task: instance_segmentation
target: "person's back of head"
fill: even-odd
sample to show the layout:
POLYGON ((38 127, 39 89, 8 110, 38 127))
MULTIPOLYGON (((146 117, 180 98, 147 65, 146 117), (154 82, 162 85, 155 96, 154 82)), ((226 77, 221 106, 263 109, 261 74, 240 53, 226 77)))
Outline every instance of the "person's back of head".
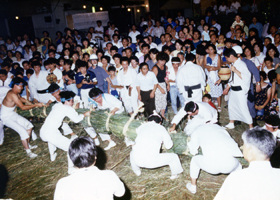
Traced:
POLYGON ((95 144, 92 138, 84 136, 80 136, 82 137, 77 138, 71 142, 68 153, 69 153, 70 158, 72 161, 75 167, 82 168, 90 167, 91 166, 95 164, 97 157, 97 149, 95 144))
POLYGON ((193 62, 195 59, 195 55, 191 53, 189 54, 187 54, 185 60, 186 58, 187 63, 189 61, 193 62))
POLYGON ((185 106, 184 109, 189 115, 189 113, 193 113, 197 111, 199 108, 197 104, 192 101, 188 102, 185 106))
POLYGON ((242 138, 244 142, 243 151, 244 157, 248 162, 255 161, 262 161, 269 160, 272 154, 273 154, 276 147, 276 140, 271 132, 267 130, 263 129, 259 127, 245 131, 242 135, 242 138))
POLYGON ((151 114, 148 118, 149 123, 151 121, 153 121, 159 124, 162 123, 162 118, 154 109, 153 113, 154 114, 151 114))

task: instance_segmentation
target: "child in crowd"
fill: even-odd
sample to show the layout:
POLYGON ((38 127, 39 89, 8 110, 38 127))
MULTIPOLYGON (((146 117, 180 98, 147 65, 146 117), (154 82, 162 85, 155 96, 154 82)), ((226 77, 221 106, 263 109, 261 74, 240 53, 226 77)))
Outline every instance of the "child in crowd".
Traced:
POLYGON ((108 93, 116 97, 117 98, 119 98, 119 94, 117 89, 120 88, 122 88, 122 86, 118 86, 118 83, 116 75, 116 68, 114 66, 110 66, 108 69, 109 77, 111 81, 111 83, 113 84, 109 85, 108 89, 108 93))
MULTIPOLYGON (((267 74, 272 70, 277 68, 279 66, 279 62, 278 65, 277 63, 275 67, 273 64, 273 59, 270 57, 266 57, 264 60, 264 64, 262 68, 262 72, 263 71, 267 74)), ((269 79, 266 79, 266 83, 268 80, 269 79)))
POLYGON ((279 107, 278 102, 277 91, 276 91, 269 107, 269 115, 277 115, 278 117, 279 107))
POLYGON ((225 45, 224 41, 225 43, 225 38, 223 34, 220 34, 218 38, 218 45, 216 46, 217 52, 218 54, 222 56, 222 55, 224 51, 225 45))
POLYGON ((209 25, 208 24, 204 24, 203 26, 202 39, 204 41, 210 41, 209 30, 209 25))
POLYGON ((64 82, 65 86, 66 89, 73 92, 77 95, 78 95, 78 90, 76 84, 75 77, 75 73, 72 69, 71 71, 72 61, 68 59, 66 60, 64 60, 63 63, 64 63, 63 68, 64 69, 62 73, 63 77, 62 78, 64 82))
POLYGON ((202 97, 202 101, 207 103, 211 106, 216 109, 216 106, 213 104, 211 95, 209 94, 204 94, 203 99, 202 97))

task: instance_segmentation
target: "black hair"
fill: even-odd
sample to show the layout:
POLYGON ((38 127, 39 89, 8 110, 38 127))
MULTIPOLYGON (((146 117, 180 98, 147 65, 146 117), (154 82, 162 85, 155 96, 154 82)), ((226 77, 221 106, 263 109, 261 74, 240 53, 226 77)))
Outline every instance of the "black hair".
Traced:
POLYGON ((26 60, 22 62, 22 65, 27 64, 25 63, 29 64, 29 61, 26 61, 26 60))
POLYGON ((10 84, 10 87, 13 88, 15 84, 17 84, 22 83, 24 87, 26 84, 27 86, 27 82, 23 79, 19 77, 14 77, 16 78, 13 78, 10 84))
POLYGON ((4 74, 3 75, 7 76, 7 72, 8 73, 6 70, 2 69, 0 69, 0 74, 4 74))
POLYGON ((72 66, 73 62, 72 60, 68 59, 64 59, 64 65, 68 65, 72 66))
POLYGON ((253 45, 253 49, 256 45, 260 48, 260 52, 264 51, 263 50, 263 44, 261 42, 257 42, 253 45))
POLYGON ((188 39, 184 41, 184 46, 186 46, 186 44, 189 44, 192 52, 195 48, 193 42, 190 40, 188 39))
POLYGON ((110 50, 111 51, 116 50, 114 51, 118 52, 118 47, 114 46, 112 46, 110 50))
POLYGON ((101 59, 102 61, 103 58, 107 60, 107 63, 110 63, 110 59, 112 59, 108 56, 102 56, 101 59))
POLYGON ((41 57, 41 53, 38 51, 36 51, 32 53, 33 58, 37 57, 41 57))
POLYGON ((40 66, 41 68, 41 65, 39 61, 33 61, 31 64, 32 68, 34 68, 36 66, 40 66))
POLYGON ((117 54, 113 55, 113 59, 118 58, 121 60, 122 56, 120 54, 116 53, 117 54))
POLYGON ((41 33, 45 34, 43 33, 47 33, 47 37, 49 37, 49 32, 45 30, 41 33))
POLYGON ((275 80, 277 76, 276 71, 277 70, 272 70, 268 72, 268 75, 267 75, 270 82, 272 85, 274 78, 275 80))
POLYGON ((273 60, 270 56, 266 56, 264 59, 264 62, 268 61, 273 62, 273 60))
POLYGON ((125 47, 125 51, 130 50, 132 53, 132 48, 131 47, 127 47, 126 49, 125 47))
POLYGON ((71 91, 63 91, 59 93, 59 95, 61 98, 61 102, 64 103, 66 102, 64 101, 69 101, 70 98, 74 98, 75 97, 75 93, 71 91))
POLYGON ((138 57, 134 56, 131 56, 130 61, 133 60, 135 60, 138 64, 139 62, 139 61, 138 57))
POLYGON ((55 83, 53 83, 48 87, 47 91, 48 89, 48 93, 52 93, 57 90, 60 89, 59 85, 55 83))
POLYGON ((33 69, 30 69, 26 70, 26 76, 28 74, 33 75, 34 74, 34 70, 33 69))
POLYGON ((243 53, 244 55, 243 56, 245 57, 245 50, 248 49, 251 53, 251 57, 255 57, 255 53, 252 47, 248 46, 247 46, 243 49, 243 53))
POLYGON ((212 47, 214 50, 215 55, 217 53, 216 48, 217 47, 213 44, 211 43, 207 45, 207 48, 212 47))
POLYGON ((79 65, 78 66, 78 68, 83 67, 89 68, 88 67, 88 63, 85 61, 81 61, 75 64, 79 65))
POLYGON ((153 121, 159 124, 160 123, 161 123, 163 119, 162 118, 159 114, 156 114, 155 113, 151 114, 148 118, 148 121, 153 121))
POLYGON ((206 49, 204 45, 200 44, 198 45, 197 46, 196 52, 198 55, 202 55, 203 56, 207 54, 206 51, 206 49))
POLYGON ((270 115, 265 119, 265 123, 266 123, 275 127, 277 126, 279 129, 280 124, 280 120, 278 116, 276 115, 270 115))
POLYGON ((227 49, 224 51, 224 56, 229 57, 231 56, 229 55, 232 55, 237 58, 238 57, 235 51, 236 50, 234 50, 231 48, 227 49))
POLYGON ((211 100, 212 100, 212 98, 210 94, 205 94, 204 93, 203 98, 207 98, 211 100))
POLYGON ((128 57, 122 57, 121 59, 121 63, 126 61, 126 63, 127 61, 129 66, 130 62, 130 61, 128 57))
POLYGON ((191 54, 187 54, 185 58, 187 62, 189 61, 194 62, 192 61, 196 59, 196 58, 194 54, 190 53, 191 54))
POLYGON ((12 67, 14 70, 16 65, 19 67, 20 67, 20 64, 18 63, 14 63, 13 62, 12 67))
POLYGON ((46 60, 50 63, 48 64, 57 64, 57 59, 53 58, 49 58, 46 60))
POLYGON ((159 51, 155 48, 151 48, 153 49, 150 49, 149 54, 151 53, 156 54, 158 54, 159 51))
POLYGON ((113 71, 115 72, 116 70, 117 69, 113 66, 109 66, 108 68, 108 72, 113 71))
POLYGON ((165 60, 167 63, 169 61, 169 57, 168 54, 167 54, 163 52, 159 52, 156 57, 158 61, 161 60, 165 60))
POLYGON ((148 47, 148 49, 150 49, 150 45, 146 43, 143 43, 142 47, 141 45, 141 48, 148 47))
POLYGON ((162 47, 162 51, 160 52, 164 52, 167 51, 171 52, 171 48, 169 46, 165 45, 162 47))
POLYGON ((6 67, 10 68, 11 64, 10 66, 10 63, 4 61, 1 65, 1 68, 5 68, 6 67))
POLYGON ((146 62, 142 62, 139 66, 139 72, 141 70, 143 66, 147 66, 149 70, 149 67, 147 63, 146 62))
POLYGON ((74 139, 71 143, 69 147, 69 151, 68 151, 70 158, 75 166, 79 168, 82 168, 89 167, 95 163, 96 162, 97 150, 96 146, 93 139, 89 137, 85 136, 81 136, 81 137, 74 139))
POLYGON ((101 90, 98 88, 92 88, 89 92, 89 97, 91 98, 96 97, 100 94, 103 94, 102 90, 101 90))
POLYGON ((119 34, 113 34, 112 37, 113 39, 116 35, 117 36, 119 40, 120 37, 119 34))
POLYGON ((269 44, 268 46, 267 44, 267 49, 266 56, 269 56, 269 52, 272 48, 275 52, 274 57, 277 58, 279 58, 279 52, 277 48, 274 44, 269 44))
POLYGON ((188 102, 185 106, 184 109, 186 112, 190 112, 194 113, 195 111, 199 109, 199 106, 195 103, 192 101, 188 102))
POLYGON ((262 71, 259 72, 261 78, 262 76, 263 80, 266 80, 267 77, 266 72, 262 71))

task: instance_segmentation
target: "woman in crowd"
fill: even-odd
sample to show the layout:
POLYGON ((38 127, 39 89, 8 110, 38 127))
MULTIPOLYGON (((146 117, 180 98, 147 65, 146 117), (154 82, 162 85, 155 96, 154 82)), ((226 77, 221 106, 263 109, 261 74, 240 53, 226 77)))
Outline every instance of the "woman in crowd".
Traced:
POLYGON ((156 76, 158 81, 158 84, 155 95, 155 100, 156 110, 159 114, 160 111, 161 116, 165 119, 166 119, 164 114, 167 104, 167 91, 169 91, 169 84, 166 78, 166 69, 167 71, 166 63, 169 59, 169 57, 166 53, 160 52, 157 56, 157 63, 152 69, 156 76))
POLYGON ((260 75, 261 79, 260 83, 261 87, 261 91, 257 93, 256 91, 255 94, 255 107, 257 114, 256 119, 259 120, 263 120, 267 118, 269 114, 269 109, 271 94, 271 88, 269 84, 264 82, 266 80, 267 76, 265 72, 261 70, 260 75))
POLYGON ((207 83, 210 85, 210 94, 212 97, 213 98, 217 98, 218 104, 218 112, 221 112, 221 96, 223 92, 222 86, 220 83, 218 75, 218 70, 220 69, 221 65, 221 60, 220 56, 216 53, 216 49, 215 45, 211 44, 209 44, 208 49, 207 47, 208 53, 205 58, 204 61, 205 72, 208 77, 207 83))

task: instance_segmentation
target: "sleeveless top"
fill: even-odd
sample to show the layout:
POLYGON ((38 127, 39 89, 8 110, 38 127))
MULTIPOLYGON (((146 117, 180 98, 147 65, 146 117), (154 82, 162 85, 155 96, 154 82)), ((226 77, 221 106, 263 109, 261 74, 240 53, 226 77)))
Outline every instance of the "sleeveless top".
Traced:
POLYGON ((158 71, 158 73, 156 77, 159 83, 165 82, 165 80, 164 80, 166 76, 166 65, 164 65, 164 69, 162 71, 156 64, 155 66, 157 67, 158 71))

